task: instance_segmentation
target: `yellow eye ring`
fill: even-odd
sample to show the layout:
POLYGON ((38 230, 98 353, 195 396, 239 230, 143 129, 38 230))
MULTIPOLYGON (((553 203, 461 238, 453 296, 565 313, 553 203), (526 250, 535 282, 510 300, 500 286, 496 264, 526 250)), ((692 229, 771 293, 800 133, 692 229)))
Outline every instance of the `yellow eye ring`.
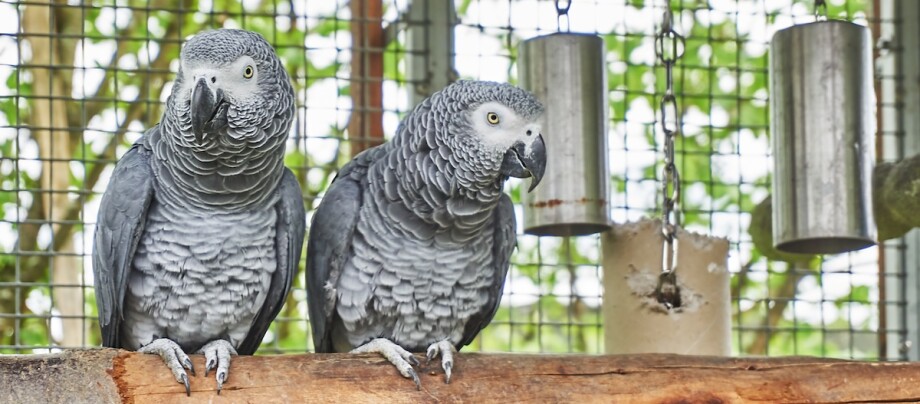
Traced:
POLYGON ((499 123, 500 121, 498 114, 497 114, 493 112, 488 112, 487 115, 487 122, 494 125, 499 123))
POLYGON ((246 79, 252 78, 254 74, 254 70, 252 66, 246 66, 243 73, 244 78, 248 78, 246 79))

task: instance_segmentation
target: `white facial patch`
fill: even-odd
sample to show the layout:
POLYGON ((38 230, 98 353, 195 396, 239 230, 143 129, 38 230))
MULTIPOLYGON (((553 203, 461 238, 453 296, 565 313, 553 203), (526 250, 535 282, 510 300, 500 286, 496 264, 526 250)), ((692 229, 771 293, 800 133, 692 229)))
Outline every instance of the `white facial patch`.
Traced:
POLYGON ((205 78, 212 88, 219 88, 224 92, 224 97, 232 101, 245 99, 256 92, 259 72, 255 61, 249 56, 244 55, 232 63, 220 66, 198 61, 183 64, 184 86, 190 91, 196 84, 199 78, 205 78), (247 67, 251 67, 251 77, 247 78, 247 67))
POLYGON ((486 102, 472 111, 470 117, 474 131, 484 145, 497 151, 504 151, 510 148, 515 142, 520 141, 525 143, 529 149, 533 141, 540 133, 540 125, 536 122, 526 120, 511 109, 498 102, 486 102))

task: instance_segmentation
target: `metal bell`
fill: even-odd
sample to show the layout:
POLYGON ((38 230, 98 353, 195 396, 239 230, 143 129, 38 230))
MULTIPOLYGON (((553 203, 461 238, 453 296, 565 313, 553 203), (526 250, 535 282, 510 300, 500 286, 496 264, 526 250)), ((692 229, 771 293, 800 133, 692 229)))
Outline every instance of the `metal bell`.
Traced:
POLYGON ((604 40, 596 35, 565 33, 556 33, 527 40, 520 47, 518 66, 521 85, 544 103, 545 112, 541 122, 547 151, 547 165, 543 181, 534 191, 523 195, 525 233, 546 236, 572 236, 596 233, 609 229, 607 143, 608 103, 604 40))
POLYGON ((770 78, 771 116, 770 125, 773 144, 774 171, 773 186, 773 223, 775 247, 782 251, 796 253, 829 254, 858 250, 875 244, 876 230, 872 212, 871 181, 874 162, 875 102, 872 72, 871 35, 866 27, 842 21, 823 21, 795 26, 776 32, 770 46, 770 78))

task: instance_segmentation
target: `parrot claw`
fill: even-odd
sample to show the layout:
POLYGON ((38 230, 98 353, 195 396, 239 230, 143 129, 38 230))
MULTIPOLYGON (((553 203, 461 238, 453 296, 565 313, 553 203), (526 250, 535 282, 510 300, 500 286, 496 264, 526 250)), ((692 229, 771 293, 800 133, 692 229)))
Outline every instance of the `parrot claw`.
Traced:
POLYGON ((428 347, 426 356, 427 356, 429 362, 439 355, 442 357, 442 367, 445 372, 445 383, 449 384, 451 379, 453 364, 453 355, 456 351, 454 346, 449 340, 444 340, 432 344, 428 347))
POLYGON ((205 377, 207 377, 208 376, 210 371, 214 369, 216 366, 216 358, 211 358, 211 359, 207 361, 205 372, 205 377))
POLYGON ((416 372, 412 369, 409 370, 409 371, 418 391, 422 390, 421 389, 421 385, 420 380, 416 372))
POLYGON ((192 376, 197 376, 192 363, 189 358, 186 358, 183 362, 183 366, 188 369, 192 376))
POLYGON ((445 384, 449 384, 451 379, 452 365, 453 367, 452 362, 445 362, 441 365, 445 371, 445 384))
POLYGON ((183 368, 187 369, 194 375, 195 375, 192 363, 189 358, 178 344, 171 340, 164 338, 159 338, 140 348, 137 352, 159 355, 171 372, 177 382, 184 385, 187 393, 190 397, 190 388, 187 374, 183 368))
POLYGON ((418 390, 422 389, 419 377, 413 368, 413 365, 417 367, 420 363, 414 355, 398 345, 389 340, 382 338, 377 338, 359 347, 352 350, 351 353, 378 353, 385 357, 390 363, 394 365, 402 376, 414 381, 418 390))
POLYGON ((190 387, 188 379, 188 376, 184 373, 181 377, 181 381, 184 385, 187 396, 188 397, 190 397, 190 387))
POLYGON ((217 375, 217 394, 220 395, 222 388, 223 383, 226 379, 226 373, 220 372, 217 375))
POLYGON ((219 395, 222 390, 223 383, 227 380, 229 373, 229 368, 231 360, 231 356, 238 354, 234 347, 226 340, 219 339, 210 342, 206 344, 196 352, 205 355, 206 361, 206 371, 205 376, 208 376, 211 370, 216 370, 217 393, 219 395))

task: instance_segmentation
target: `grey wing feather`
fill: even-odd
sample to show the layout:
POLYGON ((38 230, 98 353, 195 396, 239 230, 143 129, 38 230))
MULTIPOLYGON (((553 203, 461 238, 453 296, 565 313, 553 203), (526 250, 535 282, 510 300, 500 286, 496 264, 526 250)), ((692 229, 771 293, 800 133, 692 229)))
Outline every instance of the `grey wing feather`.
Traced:
POLYGON ((304 242, 306 218, 301 189, 293 173, 285 168, 279 187, 280 199, 275 208, 277 213, 276 240, 277 268, 273 274, 269 293, 256 316, 246 337, 237 349, 238 353, 242 355, 253 355, 258 348, 271 323, 281 310, 292 286, 294 278, 297 272, 304 242))
MULTIPOLYGON (((102 333, 103 347, 121 347, 120 329, 123 318, 122 307, 125 293, 135 251, 143 232, 147 214, 154 192, 152 171, 149 164, 149 152, 139 141, 118 161, 100 204, 94 237, 93 266, 95 289, 99 320, 102 333)), ((150 131, 160 130, 158 125, 150 131)))
POLYGON ((487 304, 483 306, 482 310, 471 317, 465 327, 461 342, 456 346, 458 350, 464 346, 469 345, 483 328, 489 324, 496 313, 501 300, 506 276, 510 266, 510 261, 513 250, 516 245, 516 224, 513 203, 508 195, 503 194, 495 209, 493 243, 493 264, 490 270, 494 271, 492 283, 489 293, 487 304))
POLYGON ((342 168, 328 189, 314 215, 308 240, 307 269, 308 304, 315 351, 321 353, 334 352, 331 334, 334 315, 336 297, 333 290, 327 289, 326 284, 334 288, 338 281, 344 264, 349 255, 354 231, 358 221, 360 208, 362 204, 362 189, 361 180, 366 173, 367 165, 374 159, 370 156, 381 148, 377 147, 361 154, 342 168))

